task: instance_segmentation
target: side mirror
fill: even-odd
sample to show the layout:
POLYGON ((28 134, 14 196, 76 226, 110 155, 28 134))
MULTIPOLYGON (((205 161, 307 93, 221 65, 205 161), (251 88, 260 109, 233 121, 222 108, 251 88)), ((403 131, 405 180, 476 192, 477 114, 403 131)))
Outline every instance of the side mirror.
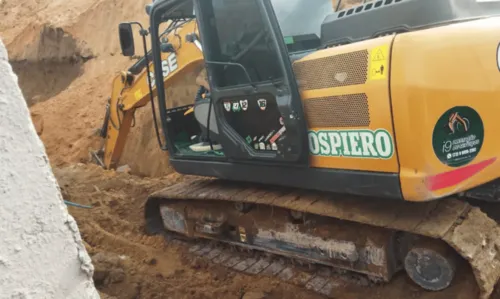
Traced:
POLYGON ((146 12, 148 16, 152 13, 151 12, 153 4, 147 4, 145 7, 146 12))
POLYGON ((133 33, 132 26, 130 23, 120 23, 119 26, 119 34, 120 42, 122 53, 125 56, 133 56, 135 53, 135 49, 133 33))

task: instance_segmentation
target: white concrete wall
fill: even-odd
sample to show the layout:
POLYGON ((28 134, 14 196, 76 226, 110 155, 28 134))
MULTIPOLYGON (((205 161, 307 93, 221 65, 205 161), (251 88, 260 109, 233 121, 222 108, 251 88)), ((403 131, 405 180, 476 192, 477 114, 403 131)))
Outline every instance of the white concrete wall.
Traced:
POLYGON ((17 84, 17 79, 8 63, 7 54, 3 43, 0 38, 0 298, 19 299, 43 299, 48 298, 75 299, 100 298, 92 281, 93 267, 81 239, 80 233, 74 219, 69 215, 50 167, 43 144, 38 137, 31 121, 27 105, 17 84))

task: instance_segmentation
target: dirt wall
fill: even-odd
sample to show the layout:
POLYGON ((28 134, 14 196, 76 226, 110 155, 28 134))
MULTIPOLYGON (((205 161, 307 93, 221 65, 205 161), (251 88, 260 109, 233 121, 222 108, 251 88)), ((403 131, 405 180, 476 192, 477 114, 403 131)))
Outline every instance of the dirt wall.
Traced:
MULTIPOLYGON (((0 35, 5 42, 9 55, 9 60, 18 76, 25 100, 30 106, 33 121, 49 155, 51 164, 56 166, 89 161, 89 150, 98 149, 100 140, 95 131, 102 126, 106 101, 110 94, 112 80, 118 73, 134 63, 134 60, 122 56, 119 45, 118 30, 118 23, 135 20, 147 25, 147 16, 143 8, 149 1, 60 0, 47 1, 33 0, 22 0, 18 1, 3 1, 0 5, 0 35)), ((141 40, 136 33, 136 48, 141 49, 141 40)))
MULTIPOLYGON (((150 103, 148 105, 136 111, 136 125, 132 128, 125 147, 124 152, 120 161, 120 165, 130 165, 132 173, 143 176, 160 176, 168 174, 174 171, 169 165, 168 158, 168 152, 161 150, 156 137, 150 103)), ((166 94, 168 107, 176 107, 193 104, 197 88, 195 81, 198 73, 194 71, 183 77, 167 88, 166 94)), ((161 125, 159 122, 160 129, 161 131, 161 125)))

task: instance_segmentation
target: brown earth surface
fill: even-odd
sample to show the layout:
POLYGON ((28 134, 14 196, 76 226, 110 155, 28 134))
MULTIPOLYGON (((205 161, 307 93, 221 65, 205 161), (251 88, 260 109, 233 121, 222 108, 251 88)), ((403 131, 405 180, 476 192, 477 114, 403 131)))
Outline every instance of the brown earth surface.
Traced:
MULTIPOLYGON (((54 171, 62 190, 63 195, 66 200, 93 207, 89 209, 69 207, 69 211, 76 219, 87 248, 92 257, 96 269, 94 277, 96 285, 101 293, 117 298, 139 298, 143 299, 162 298, 250 298, 258 296, 254 299, 269 298, 322 299, 327 298, 318 294, 274 278, 246 275, 200 259, 191 257, 188 253, 188 247, 182 244, 167 242, 162 236, 148 236, 144 233, 143 206, 148 194, 181 181, 185 178, 176 174, 157 178, 143 178, 128 174, 102 170, 99 166, 78 164, 55 169, 54 171)), ((445 292, 426 292, 414 284, 403 274, 397 275, 390 284, 377 285, 350 280, 348 275, 340 276, 341 283, 334 289, 335 299, 400 299, 404 298, 425 299, 474 299, 477 295, 473 277, 466 273, 459 273, 453 286, 445 292)))
MULTIPOLYGON (((45 146, 65 199, 93 207, 89 209, 69 207, 70 212, 77 220, 84 240, 95 265, 95 282, 103 298, 151 299, 156 298, 242 298, 246 299, 277 298, 324 298, 316 294, 272 278, 248 276, 190 257, 184 245, 166 242, 162 237, 145 236, 143 224, 143 203, 148 194, 182 180, 182 176, 171 174, 166 154, 158 149, 154 135, 149 104, 136 113, 136 126, 132 129, 121 163, 130 165, 134 175, 103 170, 95 165, 84 165, 89 159, 89 149, 98 149, 100 141, 95 133, 102 123, 106 101, 110 95, 112 78, 134 62, 120 55, 117 31, 118 22, 136 20, 146 24, 147 18, 143 7, 150 0, 16 0, 0 0, 0 37, 8 50, 10 60, 31 111, 34 124, 45 146)), ((476 298, 472 276, 460 272, 455 286, 447 293, 428 293, 409 282, 405 275, 398 275, 390 285, 362 285, 346 280, 337 288, 335 298, 350 299, 366 298, 385 299, 416 298, 421 299, 476 298)), ((170 88, 169 95, 182 101, 192 102, 194 87, 194 74, 170 88)), ((354 5, 362 0, 347 0, 344 5, 354 5)), ((135 49, 142 49, 138 37, 135 49)))

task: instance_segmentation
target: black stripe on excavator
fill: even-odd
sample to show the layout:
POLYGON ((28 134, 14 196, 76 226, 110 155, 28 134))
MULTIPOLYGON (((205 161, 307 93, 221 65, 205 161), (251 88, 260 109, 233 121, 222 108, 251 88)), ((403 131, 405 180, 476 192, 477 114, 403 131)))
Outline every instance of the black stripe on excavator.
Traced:
MULTIPOLYGON (((129 72, 134 75, 137 75, 142 72, 142 71, 146 66, 146 61, 145 57, 142 57, 133 65, 128 69, 129 72)), ((151 61, 152 61, 152 53, 150 50, 148 53, 148 60, 151 61)))
POLYGON ((248 164, 224 162, 191 160, 171 159, 171 164, 177 172, 184 174, 217 177, 223 179, 259 183, 298 188, 317 190, 328 192, 349 194, 362 196, 377 197, 394 200, 403 200, 399 178, 399 175, 395 173, 386 173, 329 169, 275 166, 258 164, 248 164))

